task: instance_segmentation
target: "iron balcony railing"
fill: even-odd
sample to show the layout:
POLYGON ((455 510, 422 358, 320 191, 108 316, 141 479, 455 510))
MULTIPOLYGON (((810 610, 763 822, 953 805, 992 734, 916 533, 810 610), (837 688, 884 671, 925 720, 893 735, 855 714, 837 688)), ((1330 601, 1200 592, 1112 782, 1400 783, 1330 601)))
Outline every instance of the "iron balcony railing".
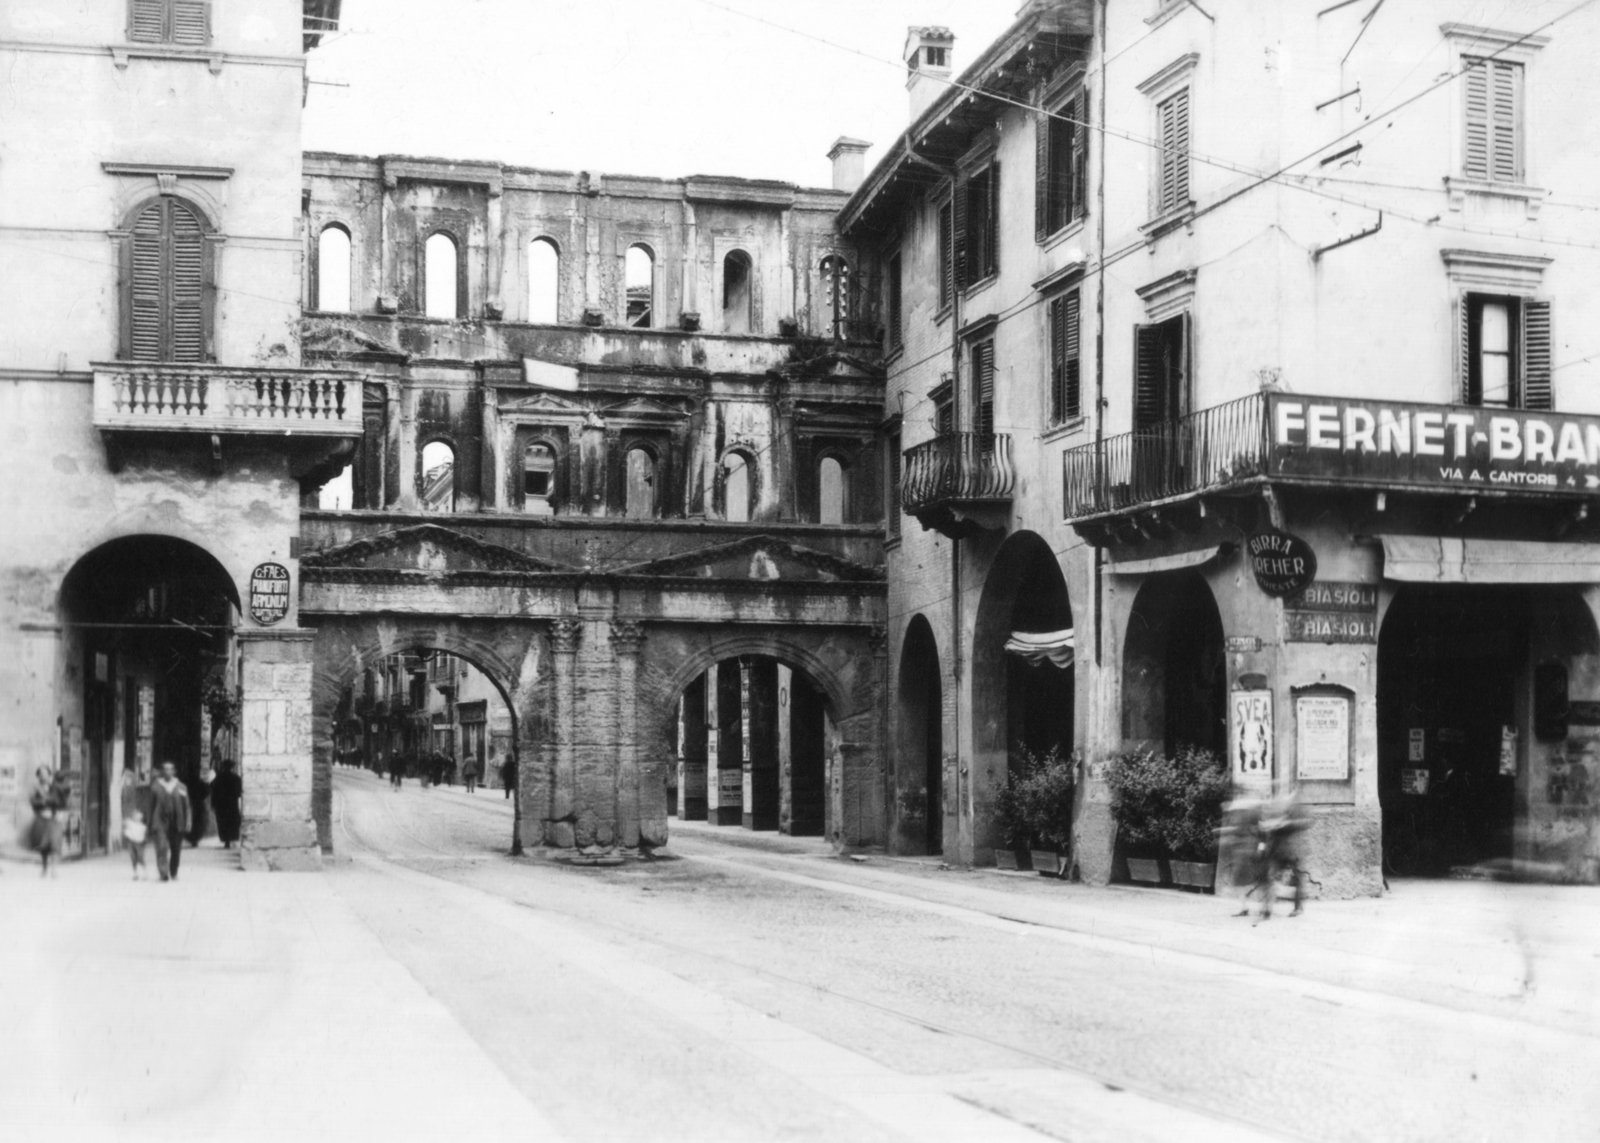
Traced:
POLYGON ((1092 517, 1202 491, 1265 473, 1270 455, 1267 436, 1266 395, 1258 393, 1175 420, 1068 450, 1064 454, 1064 516, 1069 520, 1092 517))
POLYGON ((362 431, 362 385, 357 374, 325 370, 239 368, 212 365, 126 364, 94 366, 94 422, 97 428, 224 433, 270 433, 276 435, 360 436, 362 431))
POLYGON ((913 514, 942 505, 1007 502, 1013 494, 1015 478, 1010 435, 957 432, 944 434, 904 452, 902 483, 902 504, 907 513, 913 514))

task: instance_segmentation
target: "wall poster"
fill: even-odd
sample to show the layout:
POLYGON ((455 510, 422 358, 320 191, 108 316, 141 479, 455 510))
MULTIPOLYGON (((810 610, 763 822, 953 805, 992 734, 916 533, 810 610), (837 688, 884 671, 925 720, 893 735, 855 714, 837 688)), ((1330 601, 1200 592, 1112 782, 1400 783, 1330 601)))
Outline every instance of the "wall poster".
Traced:
POLYGON ((1296 775, 1299 780, 1340 781, 1349 779, 1350 741, 1350 698, 1337 694, 1303 694, 1297 696, 1295 702, 1296 726, 1296 775))
POLYGON ((1273 737, 1272 692, 1268 690, 1236 690, 1229 694, 1229 738, 1232 775, 1237 784, 1270 785, 1273 772, 1273 737))

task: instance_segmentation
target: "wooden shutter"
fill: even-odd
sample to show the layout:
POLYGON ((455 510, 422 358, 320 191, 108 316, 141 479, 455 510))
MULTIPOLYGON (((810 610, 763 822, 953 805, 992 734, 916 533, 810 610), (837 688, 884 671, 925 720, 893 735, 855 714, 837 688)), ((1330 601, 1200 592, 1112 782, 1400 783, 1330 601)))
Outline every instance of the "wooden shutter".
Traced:
POLYGON ((889 534, 894 535, 900 534, 901 496, 901 437, 898 432, 887 437, 889 492, 886 514, 889 534))
POLYGON ((1462 173, 1467 178, 1485 180, 1489 179, 1491 122, 1489 94, 1488 62, 1480 59, 1467 59, 1464 79, 1465 95, 1465 149, 1462 173))
POLYGON ((1035 240, 1041 242, 1050 232, 1051 167, 1050 140, 1052 119, 1049 113, 1041 110, 1036 117, 1035 222, 1035 240))
POLYGON ((987 340, 975 346, 972 354, 974 391, 976 399, 974 431, 982 438, 992 438, 994 431, 994 345, 992 340, 987 340))
POLYGON ((1481 382, 1479 360, 1477 350, 1478 335, 1476 307, 1472 295, 1462 294, 1457 302, 1458 355, 1458 376, 1460 388, 1460 400, 1463 404, 1476 405, 1481 402, 1481 382))
POLYGON ((1553 408, 1551 307, 1548 301, 1526 301, 1522 308, 1523 343, 1522 348, 1522 408, 1534 410, 1548 410, 1553 408))
POLYGON ((1158 214, 1180 208, 1189 199, 1189 91, 1185 87, 1160 104, 1158 108, 1162 150, 1158 204, 1158 214))
POLYGON ((197 362, 205 360, 204 302, 205 286, 205 237, 199 219, 190 208, 175 200, 167 199, 168 209, 171 259, 168 277, 170 304, 170 341, 167 360, 178 362, 197 362))
POLYGON ((1078 417, 1081 413, 1081 312, 1080 293, 1074 289, 1062 299, 1064 332, 1062 339, 1063 343, 1062 420, 1078 417))
POLYGON ((1161 326, 1153 325, 1135 325, 1134 429, 1139 430, 1154 427, 1160 423, 1163 415, 1161 387, 1162 380, 1161 357, 1161 326))
POLYGON ((166 0, 131 0, 128 29, 128 37, 130 41, 160 43, 166 40, 166 0))
POLYGON ((171 0, 170 41, 175 44, 193 46, 208 44, 210 37, 209 3, 204 0, 171 0))
POLYGON ((887 290, 888 294, 888 309, 889 343, 891 349, 901 345, 903 335, 902 326, 902 262, 900 253, 896 253, 889 261, 887 290))
POLYGON ((151 202, 138 215, 132 230, 129 280, 127 355, 132 360, 161 361, 164 347, 163 324, 165 306, 164 301, 163 243, 166 199, 151 202))
POLYGON ((1050 329, 1050 420, 1052 424, 1058 424, 1065 419, 1066 357, 1066 297, 1051 299, 1048 309, 1050 329))
POLYGON ((1518 143, 1522 65, 1504 60, 1495 60, 1490 78, 1492 101, 1491 179, 1500 182, 1521 182, 1520 158, 1518 143))
POLYGON ((961 290, 970 279, 967 272, 967 226, 969 182, 965 177, 958 177, 955 183, 952 195, 952 250, 951 269, 955 290, 961 290))
POLYGON ((996 273, 999 267, 998 214, 1000 201, 999 192, 999 184, 1001 171, 1000 164, 996 162, 989 166, 987 185, 987 206, 986 219, 984 276, 996 273))
POLYGON ((1089 98, 1087 89, 1082 89, 1071 104, 1076 122, 1073 127, 1072 140, 1071 180, 1069 205, 1066 213, 1069 221, 1085 215, 1087 208, 1087 175, 1089 98))
POLYGON ((954 293, 953 237, 953 202, 947 202, 940 206, 938 213, 939 234, 938 239, 938 254, 940 265, 940 309, 949 305, 954 293))

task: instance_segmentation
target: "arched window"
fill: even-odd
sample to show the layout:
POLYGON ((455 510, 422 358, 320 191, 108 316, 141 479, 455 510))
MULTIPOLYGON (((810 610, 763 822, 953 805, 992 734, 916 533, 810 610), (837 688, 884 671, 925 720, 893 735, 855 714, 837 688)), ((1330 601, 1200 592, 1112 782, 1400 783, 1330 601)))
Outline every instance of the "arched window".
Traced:
POLYGON ((351 300, 351 240, 348 231, 342 225, 330 224, 321 231, 318 241, 316 309, 327 312, 349 312, 351 300))
POLYGON ((723 330, 730 333, 748 333, 751 329, 751 312, 752 308, 751 275, 752 263, 749 255, 741 250, 732 250, 725 256, 723 264, 723 330))
POLYGON ((723 460, 724 476, 724 519, 731 522, 748 522, 752 516, 754 488, 750 470, 749 458, 739 452, 729 452, 723 460))
POLYGON ((453 319, 460 317, 458 283, 459 267, 457 243, 449 234, 435 233, 428 238, 425 245, 424 284, 424 312, 427 317, 453 319))
POLYGON ((523 459, 523 486, 525 511, 534 514, 550 514, 554 511, 551 502, 554 493, 556 461, 555 450, 544 442, 534 442, 526 446, 523 459))
POLYGON ((133 220, 131 229, 124 351, 128 358, 142 361, 197 362, 207 360, 208 304, 205 225, 198 211, 174 196, 164 195, 142 206, 133 220))
POLYGON ((453 512, 455 508, 454 450, 444 441, 434 441, 424 445, 421 456, 422 462, 420 498, 422 510, 430 512, 453 512))
POLYGON ((331 479, 318 490, 318 508, 324 510, 348 510, 353 508, 353 465, 347 465, 339 474, 331 479))
POLYGON ((656 465, 654 457, 645 448, 635 447, 628 452, 627 459, 625 515, 630 518, 649 518, 657 515, 655 479, 656 465))
POLYGON ((846 260, 840 255, 830 255, 821 260, 820 269, 824 287, 826 304, 832 325, 832 332, 835 337, 843 337, 846 332, 846 324, 851 316, 850 269, 846 260))
POLYGON ((840 524, 845 522, 847 495, 847 473, 841 462, 833 456, 826 456, 820 462, 818 468, 818 521, 824 524, 840 524))
POLYGON ((529 245, 528 264, 528 321, 541 324, 556 324, 559 320, 559 249, 551 239, 541 237, 533 240, 529 245))
POLYGON ((625 258, 626 323, 629 327, 649 328, 653 326, 655 260, 652 251, 642 243, 628 247, 625 258))

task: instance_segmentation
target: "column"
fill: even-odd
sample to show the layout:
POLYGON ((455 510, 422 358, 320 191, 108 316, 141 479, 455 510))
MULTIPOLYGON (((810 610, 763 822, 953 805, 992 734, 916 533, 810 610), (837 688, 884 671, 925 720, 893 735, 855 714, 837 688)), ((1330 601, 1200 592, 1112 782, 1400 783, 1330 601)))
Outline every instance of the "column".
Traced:
POLYGON ((636 688, 638 656, 645 635, 642 622, 614 619, 610 624, 610 638, 616 661, 615 687, 617 720, 617 757, 615 767, 615 794, 614 807, 615 835, 619 845, 628 848, 638 847, 640 834, 637 711, 639 699, 636 688))
POLYGON ((546 831, 547 844, 568 849, 575 845, 576 780, 574 756, 575 662, 582 631, 582 621, 575 618, 560 618, 552 622, 550 635, 555 677, 555 705, 553 722, 555 742, 554 788, 551 801, 551 820, 546 831))
POLYGON ((777 487, 778 519, 785 521, 800 520, 797 487, 795 437, 796 401, 786 396, 775 402, 776 425, 772 462, 772 468, 777 487))
POLYGON ((794 710, 792 669, 782 664, 777 664, 777 758, 779 795, 778 826, 781 833, 792 833, 794 808, 793 789, 793 749, 794 743, 793 726, 794 710))
POLYGON ((314 632, 308 629, 242 629, 237 631, 243 674, 241 723, 240 772, 244 789, 241 846, 245 868, 280 870, 314 870, 322 868, 313 803, 317 786, 327 787, 332 775, 314 775, 312 752, 312 665, 314 632))

